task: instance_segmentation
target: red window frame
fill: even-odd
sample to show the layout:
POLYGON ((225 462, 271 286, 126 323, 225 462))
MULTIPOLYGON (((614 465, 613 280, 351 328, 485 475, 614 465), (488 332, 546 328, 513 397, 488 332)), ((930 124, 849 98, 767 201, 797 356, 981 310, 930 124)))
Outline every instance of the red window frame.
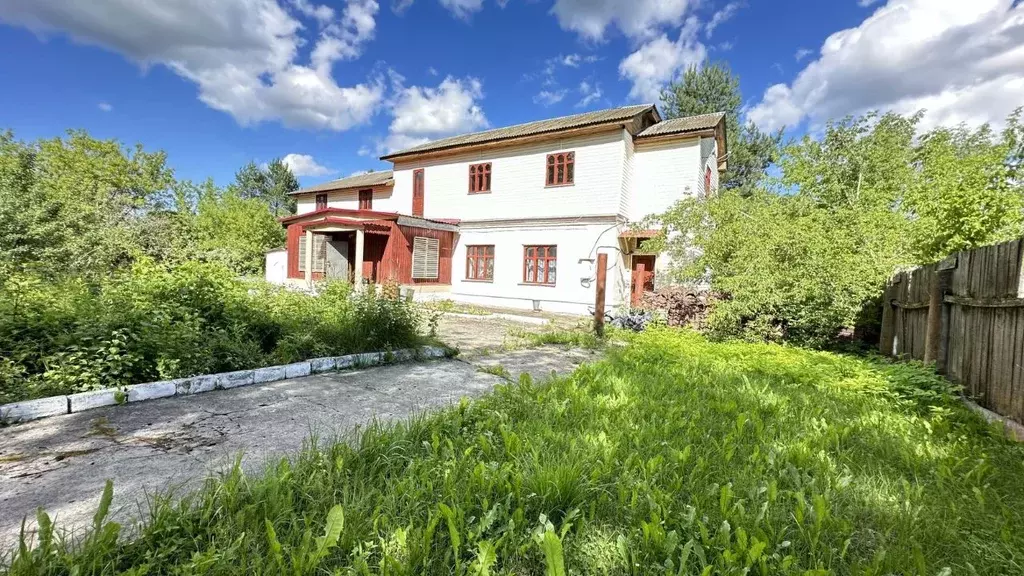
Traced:
POLYGON ((524 247, 523 260, 523 284, 554 286, 557 278, 557 245, 529 245, 524 247), (530 279, 530 263, 533 263, 533 280, 530 279))
POLYGON ((328 206, 328 194, 324 193, 320 194, 316 194, 315 199, 315 209, 318 210, 326 209, 328 206))
POLYGON ((710 196, 712 194, 711 185, 712 175, 712 171, 711 167, 706 167, 705 176, 705 187, 704 191, 706 196, 710 196))
POLYGON ((565 186, 574 184, 574 170, 575 153, 571 151, 548 154, 545 169, 545 182, 547 187, 558 186, 565 186))
POLYGON ((473 164, 469 166, 469 194, 488 193, 491 191, 491 163, 485 163, 473 164))
POLYGON ((468 245, 466 255, 466 280, 493 282, 494 260, 494 245, 468 245))
POLYGON ((372 210, 372 189, 368 189, 366 190, 360 190, 358 194, 359 204, 359 210, 372 210))

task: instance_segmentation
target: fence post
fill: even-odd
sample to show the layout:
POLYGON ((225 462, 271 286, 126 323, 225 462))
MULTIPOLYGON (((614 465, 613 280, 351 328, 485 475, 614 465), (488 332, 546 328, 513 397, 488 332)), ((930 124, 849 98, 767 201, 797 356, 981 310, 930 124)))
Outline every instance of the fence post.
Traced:
POLYGON ((956 265, 956 257, 954 256, 938 263, 933 271, 929 289, 928 312, 926 324, 924 359, 925 363, 935 362, 938 370, 943 372, 946 363, 945 352, 948 346, 948 342, 944 342, 943 333, 948 337, 948 327, 943 326, 948 314, 945 313, 943 300, 949 288, 953 270, 956 265))
POLYGON ((890 279, 883 292, 882 300, 882 318, 880 330, 879 347, 880 353, 885 356, 892 356, 895 327, 895 316, 892 301, 895 291, 895 285, 900 280, 896 279, 890 279))
POLYGON ((597 337, 604 337, 605 300, 606 288, 607 262, 607 254, 603 253, 599 253, 597 257, 596 272, 596 298, 594 312, 594 326, 597 337))

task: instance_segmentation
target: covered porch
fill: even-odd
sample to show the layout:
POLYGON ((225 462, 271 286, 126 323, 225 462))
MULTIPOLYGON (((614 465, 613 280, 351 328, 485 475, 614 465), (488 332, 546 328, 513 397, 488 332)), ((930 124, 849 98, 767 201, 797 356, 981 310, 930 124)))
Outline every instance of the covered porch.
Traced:
POLYGON ((451 285, 451 252, 458 228, 456 224, 375 211, 327 208, 281 219, 287 230, 287 279, 309 285, 314 281, 335 278, 350 282, 354 285, 373 284, 391 281, 404 285, 438 284, 451 285), (432 248, 428 254, 417 253, 417 263, 425 257, 431 258, 434 265, 427 276, 413 266, 414 250, 420 250, 425 246, 432 248))

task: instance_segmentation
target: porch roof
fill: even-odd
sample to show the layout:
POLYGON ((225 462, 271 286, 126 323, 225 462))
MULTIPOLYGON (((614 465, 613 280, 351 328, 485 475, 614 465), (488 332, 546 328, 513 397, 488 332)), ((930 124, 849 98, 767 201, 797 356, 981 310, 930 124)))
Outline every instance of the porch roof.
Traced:
POLYGON ((310 220, 302 225, 302 229, 314 229, 322 227, 335 227, 339 226, 348 228, 359 229, 363 229, 366 233, 383 234, 389 234, 391 230, 391 221, 387 220, 358 220, 334 217, 328 217, 315 220, 310 220))

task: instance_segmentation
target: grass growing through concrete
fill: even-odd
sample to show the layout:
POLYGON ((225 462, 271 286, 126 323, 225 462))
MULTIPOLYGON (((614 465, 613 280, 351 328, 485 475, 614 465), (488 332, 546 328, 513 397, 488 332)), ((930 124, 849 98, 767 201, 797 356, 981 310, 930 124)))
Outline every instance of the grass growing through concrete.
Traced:
POLYGON ((611 351, 608 359, 544 387, 525 380, 504 386, 481 400, 391 426, 372 426, 354 443, 311 448, 253 478, 233 472, 177 504, 161 502, 135 539, 117 541, 118 528, 98 517, 94 533, 78 546, 46 530, 33 552, 17 551, 10 574, 116 573, 247 574, 725 574, 862 575, 1021 574, 1024 566, 1024 448, 997 436, 958 403, 950 387, 923 368, 767 345, 710 343, 695 334, 660 329, 632 336, 627 347, 611 351))

